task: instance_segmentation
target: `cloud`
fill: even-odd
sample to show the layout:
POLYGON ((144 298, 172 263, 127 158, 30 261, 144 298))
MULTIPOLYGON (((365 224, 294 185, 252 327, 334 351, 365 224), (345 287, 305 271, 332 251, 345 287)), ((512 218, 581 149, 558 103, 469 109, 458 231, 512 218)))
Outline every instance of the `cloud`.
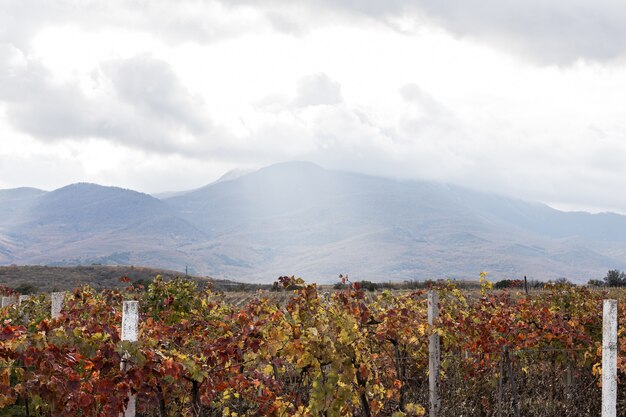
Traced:
POLYGON ((297 91, 297 95, 293 102, 296 107, 302 107, 320 105, 331 105, 340 103, 344 100, 341 95, 341 84, 332 80, 324 73, 318 73, 306 76, 298 82, 297 91))
POLYGON ((408 103, 413 106, 424 120, 430 120, 453 119, 454 116, 448 108, 434 98, 415 83, 410 83, 400 87, 399 92, 400 96, 408 103))
POLYGON ((504 50, 512 50, 545 63, 570 64, 579 59, 590 60, 607 60, 626 56, 626 27, 623 23, 626 18, 626 4, 609 0, 588 1, 584 0, 554 0, 549 2, 537 0, 507 2, 495 0, 483 0, 479 2, 470 2, 459 0, 420 0, 412 2, 406 2, 407 6, 424 13, 438 24, 457 35, 494 45, 504 50))
MULTIPOLYGON (((622 115, 626 100, 619 90, 626 82, 623 63, 615 62, 626 52, 626 6, 601 0, 592 4, 581 0, 538 2, 423 0, 356 1, 338 0, 196 1, 90 0, 80 1, 6 0, 0 13, 0 129, 5 160, 9 161, 16 143, 27 137, 38 155, 33 164, 48 168, 40 176, 53 178, 54 158, 45 159, 49 149, 76 165, 62 177, 81 179, 80 169, 102 162, 101 178, 115 178, 121 186, 146 172, 145 185, 157 190, 170 167, 179 172, 193 165, 188 177, 204 172, 204 165, 257 167, 282 160, 307 159, 325 166, 388 176, 441 180, 509 193, 528 198, 576 203, 585 199, 626 211, 624 197, 613 190, 623 188, 624 124, 622 115), (543 64, 568 65, 578 60, 595 60, 564 67, 543 64), (533 60, 529 66, 513 54, 533 60)), ((30 151, 26 149, 5 167, 25 166, 30 151)), ((167 186, 172 189, 185 176, 178 172, 167 186)))
POLYGON ((8 116, 11 122, 18 128, 36 136, 40 135, 54 139, 62 137, 79 137, 88 132, 90 125, 97 124, 93 119, 95 109, 85 100, 77 85, 54 82, 50 73, 37 61, 28 59, 20 50, 9 45, 0 45, 0 54, 4 59, 0 64, 0 97, 5 103, 8 116))
MULTIPOLYGON (((402 31, 420 31, 426 26, 440 27, 456 36, 491 45, 506 52, 517 54, 543 64, 569 65, 579 60, 604 61, 626 57, 626 3, 609 0, 557 0, 547 1, 539 0, 517 1, 485 0, 476 1, 456 0, 329 0, 317 1, 307 0, 293 1, 278 0, 265 2, 261 5, 254 1, 255 6, 264 10, 267 18, 276 30, 292 33, 305 33, 313 27, 336 23, 343 20, 343 24, 351 20, 357 25, 371 25, 374 21, 402 31)), ((248 0, 240 0, 238 4, 249 5, 253 3, 248 0)))
POLYGON ((0 42, 12 44, 26 51, 33 37, 49 26, 78 26, 91 31, 104 30, 108 28, 126 28, 145 33, 169 43, 196 42, 206 44, 271 30, 302 36, 319 27, 352 24, 362 27, 375 24, 386 25, 402 31, 420 31, 426 26, 442 28, 458 37, 485 44, 529 58, 543 64, 569 65, 580 59, 598 61, 618 59, 626 56, 626 3, 609 0, 553 0, 548 2, 541 0, 516 1, 482 0, 469 2, 464 0, 320 0, 270 0, 262 2, 246 0, 182 0, 175 2, 167 0, 139 1, 111 0, 107 1, 93 0, 78 2, 71 0, 46 1, 42 0, 4 0, 0 17, 0 42))
POLYGON ((194 97, 182 84, 168 63, 144 55, 125 60, 112 61, 104 64, 104 72, 109 78, 118 97, 137 111, 147 117, 151 117, 173 126, 183 126, 192 133, 201 135, 211 130, 211 126, 206 115, 202 113, 203 103, 199 97, 194 97))
POLYGON ((15 127, 41 141, 86 140, 93 138, 103 138, 148 152, 177 153, 192 155, 210 153, 216 146, 217 141, 228 135, 213 125, 205 111, 202 100, 194 96, 185 88, 167 63, 147 56, 137 56, 127 60, 107 61, 94 71, 94 89, 87 94, 77 80, 59 81, 38 61, 26 58, 17 48, 4 45, 1 49, 5 60, 0 63, 0 100, 4 101, 8 120, 15 127))
POLYGON ((59 0, 52 2, 44 0, 3 0, 0 15, 0 43, 8 43, 26 51, 33 37, 47 27, 62 26, 77 26, 90 31, 104 30, 108 28, 125 28, 148 33, 167 42, 179 43, 188 41, 203 43, 210 43, 225 39, 236 37, 261 29, 268 25, 265 18, 249 8, 238 8, 216 1, 179 0, 175 2, 168 0, 153 0, 149 1, 135 0, 86 0, 77 2, 73 0, 59 0))
POLYGON ((402 101, 396 109, 396 119, 381 119, 378 113, 344 102, 334 106, 284 107, 276 113, 276 119, 256 132, 267 140, 280 137, 283 142, 281 150, 290 147, 291 155, 280 154, 284 158, 312 160, 324 166, 398 178, 415 178, 447 182, 532 200, 538 200, 575 207, 588 196, 594 204, 587 203, 586 208, 597 209, 602 207, 625 211, 622 195, 606 191, 618 189, 623 185, 622 167, 617 161, 624 155, 623 136, 606 138, 601 144, 599 132, 581 129, 585 121, 571 121, 571 126, 565 127, 556 119, 544 124, 518 126, 519 121, 513 117, 504 126, 494 115, 484 115, 478 121, 469 115, 462 115, 417 83, 402 85, 397 92, 402 101))
MULTIPOLYGON (((148 154, 177 154, 192 160, 217 158, 223 163, 236 162, 246 166, 264 164, 309 155, 325 141, 331 129, 337 132, 338 127, 332 121, 325 132, 315 126, 322 123, 315 107, 333 107, 342 103, 341 86, 323 73, 310 74, 301 78, 297 84, 295 96, 271 108, 256 126, 251 125, 245 134, 234 135, 232 131, 213 122, 201 97, 195 95, 184 85, 168 63, 144 54, 125 59, 104 61, 92 71, 91 90, 86 90, 76 78, 60 81, 40 62, 28 57, 17 48, 5 45, 1 50, 3 59, 0 63, 0 101, 4 102, 7 121, 15 128, 42 143, 57 143, 65 141, 88 142, 97 139, 143 151, 148 154)), ((331 119, 341 121, 345 110, 329 110, 324 114, 331 119)))
MULTIPOLYGON (((471 163, 467 157, 468 148, 472 147, 472 141, 470 136, 467 132, 468 127, 459 119, 453 110, 437 100, 415 83, 404 85, 399 89, 399 93, 406 103, 403 112, 398 119, 397 126, 390 134, 396 142, 408 144, 405 146, 414 147, 419 146, 435 153, 434 158, 447 161, 441 166, 448 172, 437 178, 440 179, 456 171, 466 169, 471 163)), ((432 167, 439 173, 440 168, 432 167)))
POLYGON ((464 170, 472 163, 467 152, 473 143, 463 124, 447 106, 434 98, 417 84, 408 84, 400 87, 398 94, 402 100, 399 107, 395 107, 395 117, 382 119, 375 109, 362 107, 345 101, 339 94, 340 86, 324 74, 312 74, 299 80, 297 98, 289 102, 283 97, 277 97, 275 102, 265 99, 259 109, 264 116, 251 132, 251 138, 263 144, 265 152, 259 152, 259 159, 270 163, 278 160, 299 159, 311 160, 327 167, 345 169, 390 177, 444 180, 455 176, 461 177, 464 170), (312 92, 304 95, 303 90, 312 92))

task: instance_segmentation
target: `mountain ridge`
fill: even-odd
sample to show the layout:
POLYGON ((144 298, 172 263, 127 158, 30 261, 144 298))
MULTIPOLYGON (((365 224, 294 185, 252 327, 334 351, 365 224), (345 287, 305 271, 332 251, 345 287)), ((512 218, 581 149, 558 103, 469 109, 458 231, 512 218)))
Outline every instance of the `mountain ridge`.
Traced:
POLYGON ((24 208, 19 215, 0 222, 0 264, 33 262, 63 264, 87 262, 148 264, 164 268, 180 269, 187 265, 196 273, 222 278, 271 283, 278 275, 299 275, 312 281, 333 282, 340 273, 374 281, 439 278, 474 278, 484 269, 495 278, 513 278, 525 275, 539 279, 566 277, 579 282, 600 277, 609 269, 626 268, 622 255, 626 253, 626 216, 614 213, 563 212, 542 204, 473 190, 453 185, 421 181, 396 180, 344 171, 327 170, 308 162, 294 161, 269 166, 247 173, 239 173, 192 190, 158 198, 128 189, 84 183, 73 184, 51 191, 24 191, 21 199, 16 197, 18 191, 0 190, 0 213, 11 213, 11 203, 3 196, 11 195, 24 208))

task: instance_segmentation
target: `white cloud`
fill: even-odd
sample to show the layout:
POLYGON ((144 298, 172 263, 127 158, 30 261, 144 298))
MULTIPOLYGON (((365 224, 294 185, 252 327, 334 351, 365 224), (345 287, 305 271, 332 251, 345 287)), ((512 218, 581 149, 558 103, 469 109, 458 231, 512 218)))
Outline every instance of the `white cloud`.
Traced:
POLYGON ((330 168, 350 169, 385 176, 441 180, 571 207, 611 208, 626 211, 626 198, 618 191, 626 187, 626 173, 621 162, 625 157, 626 66, 619 60, 624 50, 622 28, 614 23, 623 14, 623 6, 558 1, 543 5, 544 13, 534 13, 535 2, 524 7, 503 2, 476 2, 473 7, 453 1, 325 2, 195 2, 134 2, 8 1, 0 15, 0 187, 28 185, 50 188, 77 181, 92 181, 152 191, 192 188, 213 180, 227 169, 256 167, 288 159, 311 160, 330 168))
POLYGON ((318 73, 309 75, 301 79, 298 83, 297 95, 294 101, 294 105, 302 107, 318 105, 328 105, 337 104, 342 102, 341 89, 341 85, 330 79, 325 73, 318 73))
POLYGON ((93 69, 95 74, 93 91, 87 95, 76 80, 59 82, 55 80, 53 74, 38 61, 33 59, 15 59, 19 54, 13 50, 0 75, 0 99, 5 100, 7 119, 14 127, 42 141, 89 140, 96 138, 107 139, 124 145, 162 153, 205 154, 220 146, 211 143, 224 138, 227 134, 214 127, 208 114, 203 113, 203 102, 184 88, 167 63, 147 56, 137 56, 127 60, 104 61, 99 68, 93 69))
POLYGON ((210 43, 252 32, 269 26, 262 13, 252 7, 233 7, 218 1, 179 0, 174 3, 168 0, 143 1, 139 0, 86 0, 77 2, 73 0, 60 0, 52 2, 44 0, 5 0, 0 15, 0 42, 11 43, 22 49, 28 49, 32 40, 38 33, 47 28, 72 26, 90 32, 105 31, 111 28, 123 28, 131 31, 148 33, 169 43, 176 44, 187 42, 210 43))

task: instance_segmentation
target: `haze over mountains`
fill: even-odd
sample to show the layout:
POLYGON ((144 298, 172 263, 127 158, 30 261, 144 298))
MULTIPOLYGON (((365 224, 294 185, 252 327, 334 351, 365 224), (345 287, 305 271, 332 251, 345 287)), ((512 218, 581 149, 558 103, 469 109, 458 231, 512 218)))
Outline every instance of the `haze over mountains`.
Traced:
POLYGON ((483 269, 493 278, 518 278, 524 275, 537 279, 567 278, 580 282, 602 277, 608 269, 626 269, 626 215, 558 211, 540 203, 532 203, 443 184, 413 181, 399 181, 345 172, 326 170, 306 162, 291 162, 271 166, 257 171, 231 174, 200 189, 162 194, 158 198, 131 190, 88 184, 74 184, 50 192, 29 188, 0 190, 0 264, 135 264, 182 270, 188 265, 193 273, 244 281, 272 282, 280 275, 298 275, 310 281, 334 282, 340 273, 359 279, 377 281, 436 278, 476 278, 483 269))

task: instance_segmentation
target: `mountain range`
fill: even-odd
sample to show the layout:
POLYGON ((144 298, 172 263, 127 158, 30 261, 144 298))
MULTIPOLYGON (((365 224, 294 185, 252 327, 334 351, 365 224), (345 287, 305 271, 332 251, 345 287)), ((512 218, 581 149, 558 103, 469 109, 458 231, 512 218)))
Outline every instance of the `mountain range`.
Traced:
POLYGON ((577 282, 600 278, 610 269, 626 269, 626 216, 610 213, 563 212, 546 205, 444 184, 418 181, 403 181, 327 169, 305 162, 289 162, 273 165, 256 171, 230 173, 217 181, 195 190, 165 193, 153 196, 131 190, 83 183, 74 184, 49 192, 32 188, 0 189, 0 265, 19 264, 71 265, 95 263, 109 265, 146 265, 177 270, 188 268, 192 273, 250 282, 271 282, 281 275, 296 275, 315 282, 336 282, 338 274, 348 274, 352 279, 378 281, 444 278, 475 279, 481 271, 487 271, 492 279, 515 278, 553 279, 564 277, 577 282))

